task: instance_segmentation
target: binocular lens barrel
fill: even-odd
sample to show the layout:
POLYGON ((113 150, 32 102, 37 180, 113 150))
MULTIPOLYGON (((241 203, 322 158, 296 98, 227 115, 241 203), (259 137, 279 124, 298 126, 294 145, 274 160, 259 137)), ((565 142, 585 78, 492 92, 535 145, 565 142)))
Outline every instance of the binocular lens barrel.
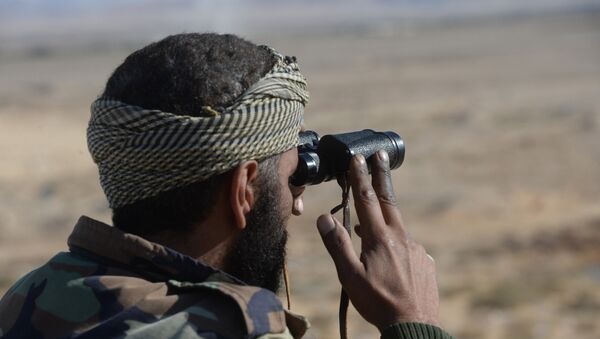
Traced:
POLYGON ((350 161, 354 155, 362 154, 366 158, 370 168, 370 157, 380 150, 384 150, 389 154, 390 169, 396 169, 403 163, 405 152, 404 142, 399 135, 393 132, 377 132, 369 129, 360 131, 346 133, 326 135, 321 138, 315 131, 307 131, 299 133, 298 155, 299 159, 297 168, 291 179, 291 183, 296 186, 309 185, 315 185, 335 178, 339 174, 348 170, 350 161))

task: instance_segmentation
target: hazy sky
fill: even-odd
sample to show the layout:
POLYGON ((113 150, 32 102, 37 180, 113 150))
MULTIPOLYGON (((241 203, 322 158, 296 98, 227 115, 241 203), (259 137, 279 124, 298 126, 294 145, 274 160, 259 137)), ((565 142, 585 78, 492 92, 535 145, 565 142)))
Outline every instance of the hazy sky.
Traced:
POLYGON ((295 0, 162 0, 64 0, 1 0, 0 5, 0 16, 4 17, 59 16, 68 16, 95 13, 106 13, 116 10, 136 9, 145 8, 153 9, 162 8, 189 10, 194 10, 222 8, 229 9, 236 6, 269 8, 276 7, 330 7, 334 6, 359 9, 366 7, 384 7, 388 10, 393 7, 401 11, 416 13, 434 12, 438 14, 447 13, 462 13, 506 11, 528 9, 538 9, 569 6, 578 6, 590 4, 600 4, 599 0, 451 0, 305 0, 301 1, 295 0))
POLYGON ((600 8, 600 0, 397 0, 183 0, 29 0, 0 0, 0 50, 32 44, 48 45, 101 40, 111 37, 111 41, 148 40, 162 35, 166 32, 197 31, 236 32, 247 32, 271 30, 275 27, 279 30, 300 31, 314 26, 356 23, 378 24, 382 22, 397 22, 401 20, 418 20, 423 19, 539 12, 566 8, 573 9, 592 7, 600 8))

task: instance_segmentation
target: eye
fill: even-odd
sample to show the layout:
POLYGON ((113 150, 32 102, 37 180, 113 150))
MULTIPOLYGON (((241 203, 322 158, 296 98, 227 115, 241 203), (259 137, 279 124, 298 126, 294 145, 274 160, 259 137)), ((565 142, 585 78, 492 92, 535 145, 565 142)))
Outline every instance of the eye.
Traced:
POLYGON ((304 193, 306 186, 298 186, 294 185, 291 181, 289 182, 289 186, 290 192, 291 192, 294 199, 298 198, 299 197, 304 193))

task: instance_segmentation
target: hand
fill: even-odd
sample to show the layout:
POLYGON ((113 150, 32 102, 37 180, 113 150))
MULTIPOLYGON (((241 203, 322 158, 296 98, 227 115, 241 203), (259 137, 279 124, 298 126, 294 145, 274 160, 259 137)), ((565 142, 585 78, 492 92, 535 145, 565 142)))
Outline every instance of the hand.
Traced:
POLYGON ((379 151, 373 158, 371 184, 365 159, 362 155, 355 156, 351 161, 349 175, 356 210, 360 224, 356 229, 362 241, 360 259, 354 251, 350 237, 340 222, 330 215, 321 215, 317 221, 318 228, 325 245, 335 264, 339 279, 351 302, 364 319, 382 330, 391 325, 402 322, 418 322, 439 326, 439 301, 434 262, 422 246, 411 239, 403 225, 402 218, 396 204, 389 167, 389 158, 385 151, 379 151))

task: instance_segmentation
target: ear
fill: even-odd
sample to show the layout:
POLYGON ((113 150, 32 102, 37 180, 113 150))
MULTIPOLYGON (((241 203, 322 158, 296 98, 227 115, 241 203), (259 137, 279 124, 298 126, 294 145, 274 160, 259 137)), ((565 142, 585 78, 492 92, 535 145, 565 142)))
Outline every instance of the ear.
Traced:
POLYGON ((255 183, 258 176, 258 164, 256 160, 251 160, 242 163, 235 168, 232 174, 230 200, 232 211, 234 218, 235 226, 240 230, 246 228, 246 215, 253 207, 256 198, 255 183))

